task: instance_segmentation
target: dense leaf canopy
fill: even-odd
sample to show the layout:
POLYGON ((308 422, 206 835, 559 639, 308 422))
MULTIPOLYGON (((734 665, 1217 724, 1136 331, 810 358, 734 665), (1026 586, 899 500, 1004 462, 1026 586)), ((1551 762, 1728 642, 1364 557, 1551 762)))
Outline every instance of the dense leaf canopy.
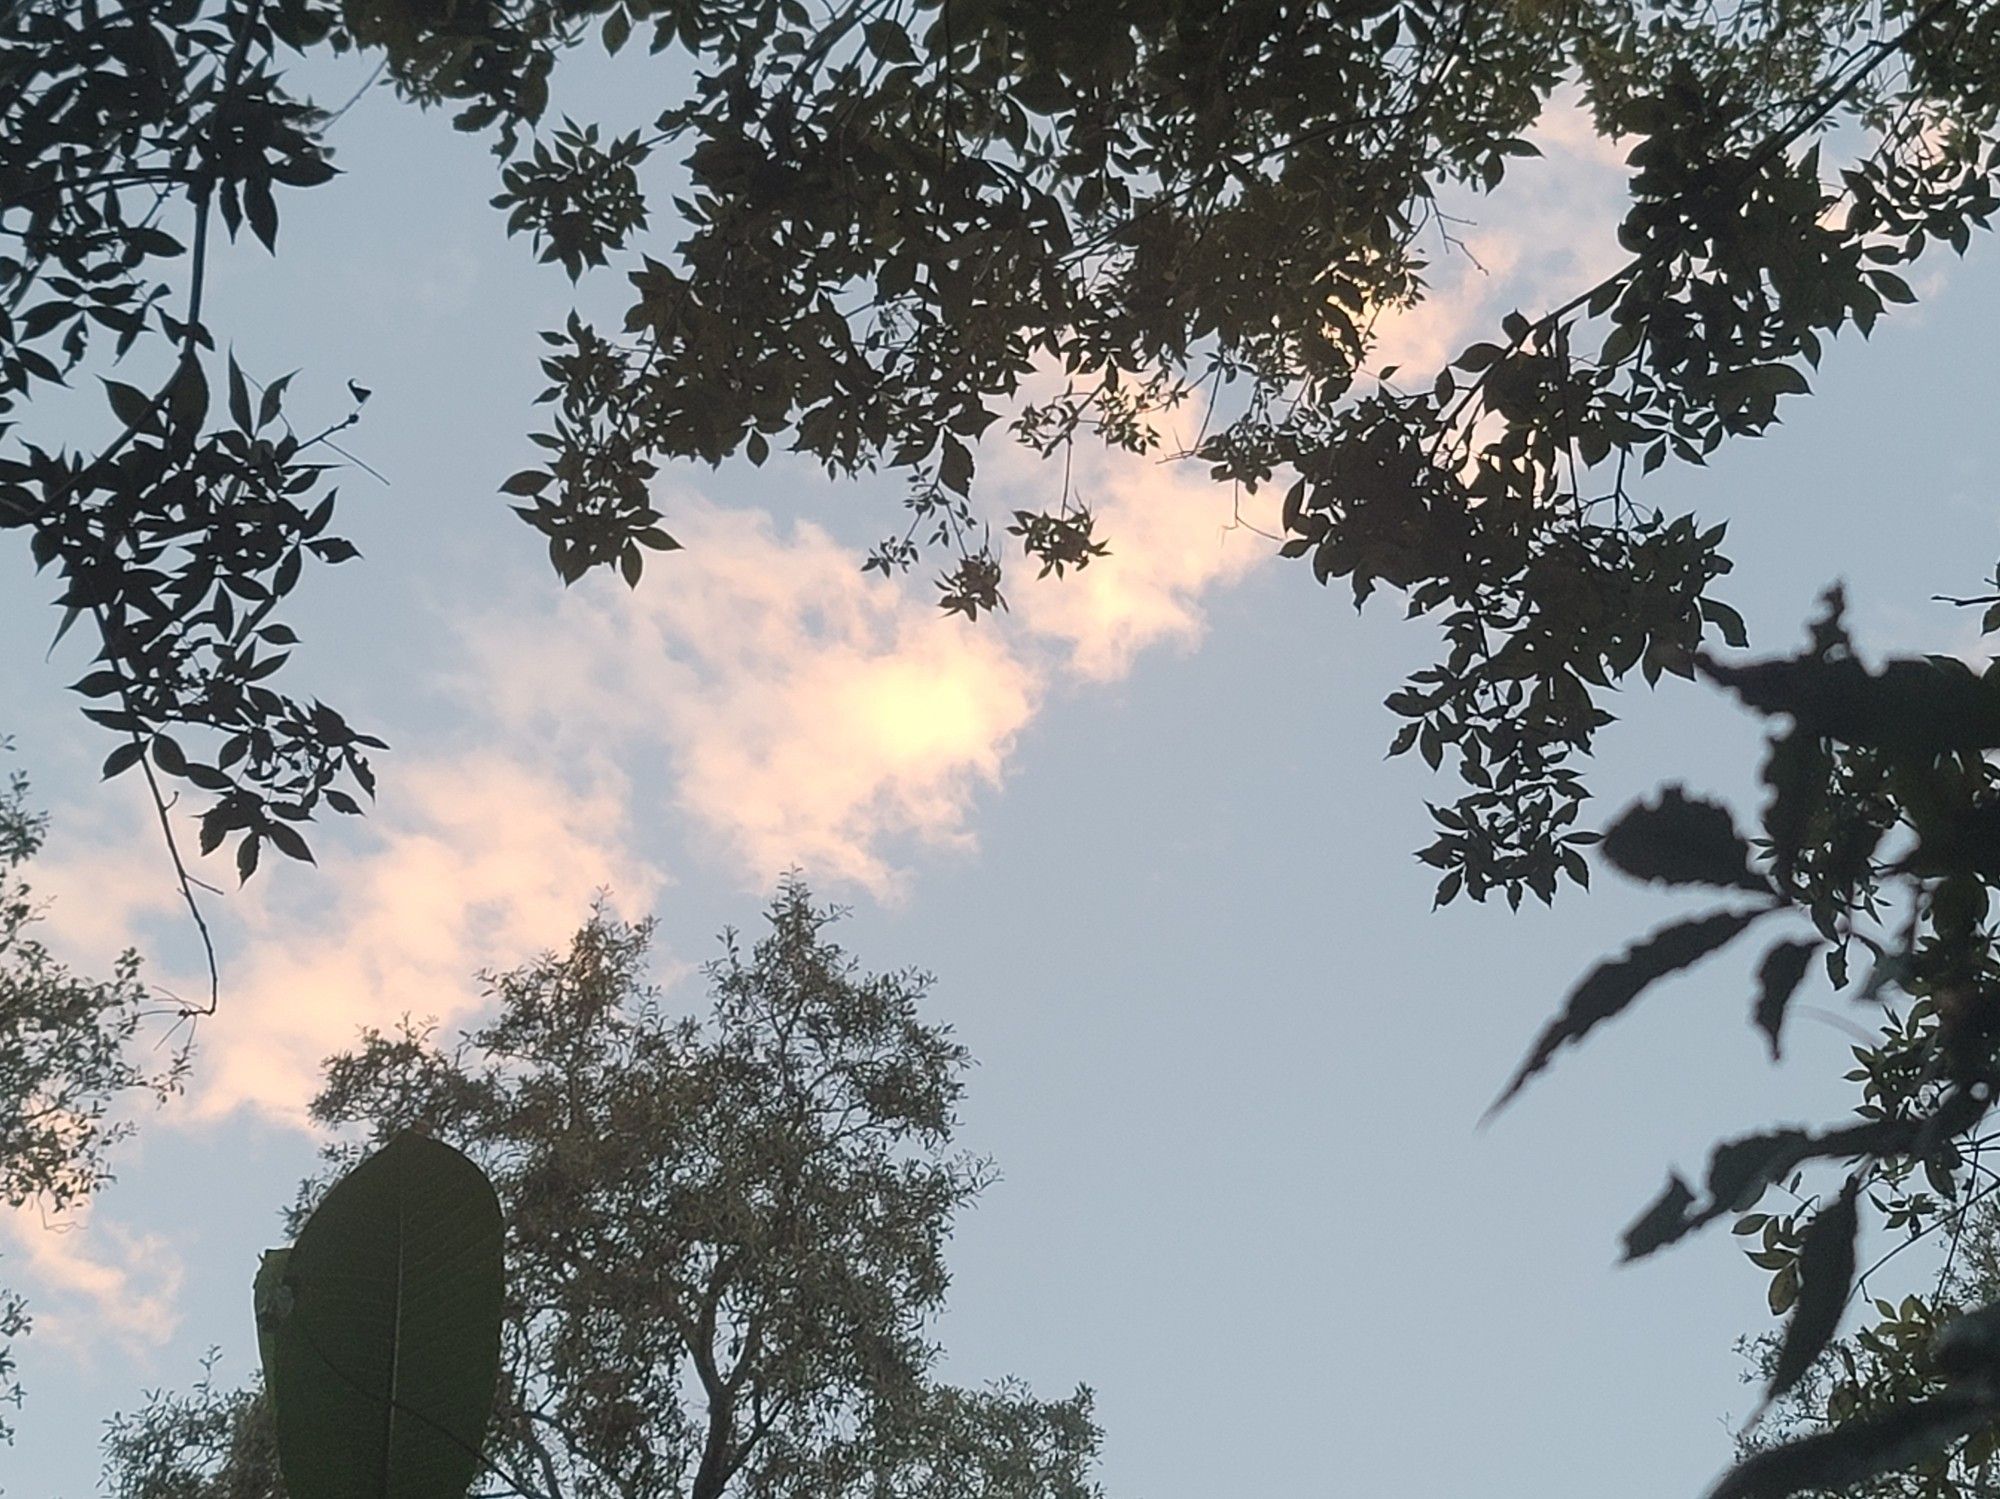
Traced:
MULTIPOLYGON (((1599 690, 1630 672, 1686 674, 1704 634, 1741 635, 1711 584, 1727 570, 1720 526, 1658 516, 1634 495, 1640 473, 1767 427, 1836 334, 1913 295, 1899 269, 1939 243, 1962 249, 1990 211, 2000 18, 1973 0, 1788 0, 1783 4, 1416 0, 1026 3, 869 0, 816 12, 798 0, 175 0, 90 7, 14 4, 0 20, 0 222, 18 242, 1 260, 0 396, 17 452, 0 475, 0 521, 31 531, 37 561, 61 568, 63 607, 93 616, 106 664, 79 684, 125 743, 107 765, 186 777, 213 796, 203 847, 234 837, 246 872, 266 845, 303 855, 299 823, 371 784, 364 736, 332 710, 267 686, 292 638, 274 612, 310 557, 341 561, 321 469, 328 433, 293 433, 275 380, 258 392, 217 357, 200 298, 210 223, 276 244, 279 197, 331 175, 321 113, 285 91, 278 59, 323 47, 379 53, 402 92, 494 137, 506 223, 575 277, 614 267, 631 287, 623 321, 548 329, 545 461, 505 482, 565 579, 677 546, 650 493, 659 463, 793 448, 842 473, 886 467, 908 476, 907 519, 869 558, 886 573, 944 547, 943 607, 972 617, 1001 605, 1004 563, 973 490, 978 441, 1005 434, 1053 457, 1079 440, 1158 448, 1157 414, 1191 398, 1208 408, 1193 458, 1229 484, 1282 486, 1288 552, 1364 596, 1387 585, 1442 623, 1446 654, 1394 698, 1398 749, 1454 762, 1466 791, 1438 813, 1439 897, 1552 895, 1562 877, 1580 880, 1578 758, 1608 718, 1599 690), (1420 297, 1443 194, 1497 186, 1551 99, 1566 89, 1632 151, 1625 266, 1557 306, 1513 315, 1442 371, 1370 368, 1375 319, 1420 297), (565 57, 642 44, 686 59, 693 87, 653 120, 545 121, 565 57), (111 434, 94 452, 50 452, 30 393, 143 343, 159 383, 109 387, 111 434)), ((1005 527, 1043 570, 1083 567, 1115 545, 1069 489, 1005 527)))

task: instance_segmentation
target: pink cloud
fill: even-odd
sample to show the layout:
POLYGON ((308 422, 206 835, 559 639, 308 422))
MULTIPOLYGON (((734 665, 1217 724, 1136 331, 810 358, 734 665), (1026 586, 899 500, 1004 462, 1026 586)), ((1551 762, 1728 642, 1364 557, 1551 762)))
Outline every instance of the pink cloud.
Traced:
POLYGON ((135 1233, 84 1210, 49 1216, 32 1204, 0 1212, 6 1235, 21 1255, 22 1273, 16 1286, 29 1296, 36 1347, 60 1346, 71 1358, 87 1358, 108 1339, 134 1357, 165 1345, 174 1335, 181 1319, 177 1307, 183 1276, 182 1261, 162 1236, 135 1233))
MULTIPOLYGON (((203 1022, 190 1099, 173 1116, 212 1119, 246 1107, 299 1123, 325 1057, 352 1044, 360 1027, 389 1025, 406 1013, 447 1023, 469 1017, 480 1003, 475 970, 506 967, 563 942, 584 916, 594 891, 609 885, 634 911, 643 912, 662 882, 658 871, 628 850, 628 796, 615 777, 600 773, 581 786, 495 750, 446 761, 399 757, 372 817, 324 828, 317 841, 324 869, 276 863, 228 897, 207 902, 223 964, 221 1011, 203 1022)), ((66 951, 101 955, 155 932, 179 936, 180 908, 149 830, 134 826, 121 838, 109 829, 85 843, 65 835, 33 869, 37 891, 51 896, 47 930, 66 951)), ((206 996, 206 980, 185 960, 151 965, 148 978, 179 996, 206 996)))
POLYGON ((810 523, 781 528, 763 511, 725 511, 695 496, 670 499, 674 528, 689 550, 662 564, 635 593, 604 579, 571 591, 549 619, 479 622, 468 635, 472 692, 493 704, 510 733, 542 736, 579 748, 615 737, 628 752, 649 746, 666 752, 672 767, 670 801, 721 842, 732 862, 762 886, 791 864, 889 896, 899 878, 882 845, 902 838, 940 847, 966 847, 978 792, 997 784, 1014 739, 1036 710, 1043 680, 996 629, 957 627, 914 589, 862 576, 854 554, 810 523))

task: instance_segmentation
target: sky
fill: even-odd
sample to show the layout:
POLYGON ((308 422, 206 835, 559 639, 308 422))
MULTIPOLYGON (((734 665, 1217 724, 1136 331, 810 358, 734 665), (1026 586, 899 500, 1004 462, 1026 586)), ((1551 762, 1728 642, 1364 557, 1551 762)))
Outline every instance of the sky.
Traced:
MULTIPOLYGON (((996 1160, 1001 1178, 957 1225, 941 1373, 971 1385, 1016 1374, 1052 1398, 1089 1383, 1106 1433, 1101 1478, 1112 1499, 1284 1493, 1693 1496, 1723 1467, 1752 1400, 1734 1340, 1769 1327, 1761 1277, 1722 1232, 1620 1269, 1616 1238, 1674 1166, 1694 1171, 1718 1136, 1843 1113, 1848 1013, 1826 992, 1803 993, 1780 1068, 1748 1025, 1748 953, 1671 982, 1557 1064, 1490 1126, 1477 1121, 1565 990, 1590 964, 1688 905, 1602 878, 1549 910, 1431 904, 1426 803, 1455 793, 1414 759, 1383 760, 1396 723, 1379 703, 1435 644, 1390 598, 1362 612, 1280 559, 1196 468, 1093 457, 1077 473, 1113 555, 1061 583, 1012 574, 1009 614, 973 625, 938 614, 927 572, 887 584, 858 570, 897 495, 893 485, 836 482, 793 460, 664 470, 658 503, 687 550, 653 560, 638 591, 595 575, 564 591, 495 487, 530 460, 537 330, 618 288, 572 288, 502 231, 485 149, 375 91, 336 124, 339 180, 285 201, 278 261, 253 245, 224 256, 208 304, 253 375, 298 368, 298 409, 339 418, 349 377, 376 392, 347 446, 372 469, 344 475, 340 524, 363 559, 310 573, 289 619, 305 638, 285 677, 388 739, 377 809, 319 832, 317 868, 279 861, 211 907, 224 987, 188 1089, 120 1152, 118 1181, 76 1218, 0 1220, 0 1279, 29 1295, 37 1326, 18 1349, 29 1399, 0 1471, 7 1495, 69 1499, 95 1492, 102 1420, 197 1378, 205 1349, 232 1384, 255 1367, 248 1285, 317 1144, 303 1117, 321 1058, 407 1011, 454 1029, 478 1018, 476 973, 563 944, 601 888, 625 914, 658 916, 657 977, 691 1011, 722 927, 751 927, 782 870, 853 910, 841 939, 871 969, 917 965, 937 975, 930 1005, 976 1056, 959 1142, 996 1160)), ((2000 552, 1985 334, 2000 316, 1992 247, 1981 241, 1863 344, 1848 334, 1776 432, 1692 473, 1664 470, 1641 497, 1730 524, 1728 598, 1763 651, 1790 650, 1824 586, 1843 578, 1864 649, 1976 651, 1968 620, 1929 597, 1975 590, 2000 552)), ((88 659, 74 636, 44 660, 51 588, 11 535, 0 547, 0 721, 54 826, 32 874, 55 950, 92 971, 129 943, 166 988, 198 994, 200 966, 138 781, 96 782, 107 743, 64 690, 88 659)), ((1434 363, 1517 307, 1555 302, 1611 261, 1619 153, 1558 112, 1527 162, 1432 273, 1433 301, 1384 329, 1384 360, 1434 363)), ((1622 692, 1592 772, 1603 817, 1667 778, 1753 806, 1758 725, 1703 687, 1622 692)), ((657 112, 665 83, 638 62, 600 70, 568 101, 623 129, 657 112)), ((988 441, 979 484, 995 515, 1047 499, 1062 481, 988 441)))

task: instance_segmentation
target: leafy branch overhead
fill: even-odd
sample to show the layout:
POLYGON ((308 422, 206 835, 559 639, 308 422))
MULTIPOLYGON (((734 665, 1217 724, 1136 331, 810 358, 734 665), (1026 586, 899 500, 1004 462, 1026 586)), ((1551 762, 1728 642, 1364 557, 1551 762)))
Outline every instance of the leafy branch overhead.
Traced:
POLYGON ((226 785, 211 829, 249 849, 300 850, 299 824, 364 780, 366 741, 326 711, 264 685, 289 641, 266 634, 304 559, 347 555, 326 529, 316 437, 234 423, 240 446, 200 426, 198 380, 222 382, 200 295, 211 219, 275 247, 282 194, 331 177, 325 115, 287 92, 275 62, 285 50, 374 53, 400 92, 494 138, 503 222, 571 276, 620 275, 627 307, 611 327, 574 315, 547 333, 540 460, 502 483, 567 582, 601 565, 637 583, 648 555, 678 547, 651 489, 661 464, 794 451, 838 474, 888 468, 908 479, 907 513, 866 564, 891 574, 942 548, 939 607, 971 619, 1004 606, 1007 544, 1054 574, 1116 550, 1072 487, 998 525, 975 496, 979 443, 1005 437, 1051 459, 1086 441, 1159 452, 1159 414, 1198 400, 1206 418, 1191 454, 1225 484, 1282 490, 1287 553, 1363 598, 1387 586, 1442 626, 1445 651, 1390 701, 1408 721, 1393 741, 1464 781, 1425 851, 1444 899, 1551 897, 1588 871, 1574 827, 1609 685, 1689 672, 1705 640, 1742 644, 1742 621, 1712 590, 1728 570, 1722 527, 1659 514, 1636 497, 1642 475, 1768 428, 1845 328, 1863 333, 1912 294, 1904 271, 1940 244, 1962 252, 1993 210, 2000 19, 1968 0, 1740 7, 1721 15, 1674 1, 1499 6, 1431 0, 1298 7, 893 0, 814 11, 797 0, 492 0, 441 9, 394 0, 127 0, 101 7, 13 6, 0 21, 0 218, 21 246, 1 257, 0 414, 19 449, 0 476, 0 522, 30 530, 134 699, 97 708, 147 757, 159 735, 215 736, 217 754, 170 747, 226 785), (1452 242, 1440 195, 1498 188, 1560 88, 1577 87, 1598 131, 1630 144, 1624 266, 1549 310, 1512 314, 1438 371, 1370 370, 1376 318, 1421 299, 1428 257, 1452 242), (25 427, 27 395, 99 359, 158 346, 159 379, 115 394, 115 434, 92 455, 47 454, 25 427), (566 59, 640 45, 680 55, 691 84, 648 120, 545 119, 566 59))
MULTIPOLYGON (((287 696, 272 685, 298 638, 278 614, 311 563, 340 564, 357 551, 331 529, 337 495, 328 482, 329 440, 353 414, 310 436, 293 428, 287 375, 258 383, 223 353, 203 309, 213 235, 245 231, 275 252, 280 195, 332 179, 322 112, 285 90, 280 57, 326 42, 332 16, 312 0, 161 0, 89 6, 11 5, 0 18, 0 300, 0 525, 24 532, 36 567, 55 572, 61 636, 85 620, 98 644, 95 665, 75 684, 89 717, 117 736, 104 774, 141 771, 172 844, 163 779, 205 793, 201 852, 234 840, 236 870, 247 879, 266 846, 293 858, 310 858, 302 827, 322 806, 355 813, 375 786, 366 751, 383 746, 324 703, 287 696), (92 373, 105 402, 96 446, 58 447, 39 432, 40 396, 92 373)), ((193 881, 173 852, 190 905, 193 881)))
MULTIPOLYGON (((1284 491, 1285 552, 1364 598, 1387 585, 1443 626, 1446 654, 1390 701, 1409 721, 1393 742, 1466 782, 1423 855, 1440 870, 1439 897, 1550 897, 1586 869, 1573 830, 1606 687, 1630 674, 1687 676, 1705 639, 1743 644, 1742 620, 1711 589, 1729 571, 1721 527, 1661 516, 1635 498, 1641 476, 1767 429, 1844 328, 1867 333, 1888 306, 1913 299, 1902 269, 1939 243, 1961 250, 1995 207, 1992 80, 2000 23, 1975 4, 1740 6, 1723 17, 1679 3, 1509 6, 1402 0, 1322 7, 891 3, 834 7, 599 0, 557 13, 526 1, 494 4, 484 37, 376 28, 408 93, 461 105, 463 127, 497 132, 507 224, 576 276, 615 269, 630 290, 617 327, 573 319, 549 333, 543 463, 507 482, 566 580, 597 564, 636 574, 663 534, 645 483, 665 460, 765 459, 781 444, 839 474, 890 468, 908 479, 907 517, 866 563, 889 575, 942 548, 941 608, 973 618, 1003 606, 1006 567, 975 494, 975 444, 996 431, 1050 459, 1085 441, 1160 452, 1159 414, 1191 401, 1206 408, 1192 458, 1224 483, 1284 491), (1598 130, 1630 142, 1631 203, 1618 229, 1629 262, 1540 316, 1516 313, 1441 370, 1369 373, 1375 319, 1421 298, 1429 242, 1451 243, 1440 194, 1494 189, 1533 147, 1524 137, 1564 84, 1579 84, 1598 130), (691 61, 692 93, 646 122, 571 123, 523 146, 568 53, 641 40, 691 61), (686 183, 649 194, 645 163, 671 150, 686 183)), ((1104 545, 1066 480, 1057 499, 1004 529, 1041 572, 1082 565, 1104 545)))

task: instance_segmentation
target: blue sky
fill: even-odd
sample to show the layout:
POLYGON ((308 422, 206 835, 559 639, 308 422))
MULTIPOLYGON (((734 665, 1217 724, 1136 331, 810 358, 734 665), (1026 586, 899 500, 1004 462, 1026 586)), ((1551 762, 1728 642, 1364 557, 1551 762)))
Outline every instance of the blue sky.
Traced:
MULTIPOLYGON (((320 867, 274 866, 216 907, 225 987, 189 1096, 145 1121, 114 1186, 77 1222, 0 1224, 1 1275, 33 1297, 39 1329, 20 1349, 31 1396, 0 1477, 9 1495, 92 1493, 99 1422, 150 1387, 187 1385, 211 1345, 232 1382, 253 1366, 248 1280, 314 1147, 297 1121, 318 1056, 400 1011, 471 1019, 477 966, 506 967, 567 937, 598 887, 661 921, 660 977, 697 1006, 687 975, 725 924, 748 925, 786 863, 854 910, 845 941, 866 964, 934 970, 934 1006, 978 1056, 961 1140, 998 1161, 1003 1178, 958 1227, 945 1373, 970 1383, 1018 1373, 1050 1396, 1090 1382, 1107 1432, 1102 1479, 1117 1499, 1192 1499, 1220 1492, 1584 1495, 1693 1495, 1728 1460, 1728 1419, 1749 1409, 1732 1340, 1767 1325, 1761 1276, 1718 1234, 1630 1270, 1613 1267, 1617 1234, 1675 1164, 1691 1169, 1720 1133, 1844 1111, 1842 1029, 1802 1014, 1775 1070, 1750 1027, 1744 957, 1669 986, 1558 1065, 1490 1128, 1475 1122, 1563 991, 1594 960, 1680 907, 1605 878, 1551 912, 1430 906, 1423 800, 1452 794, 1417 762, 1382 760, 1394 723, 1378 704, 1434 642, 1389 599, 1362 615, 1230 520, 1230 497, 1188 471, 1095 461, 1082 467, 1115 555, 1067 584, 1015 584, 1013 613, 990 626, 937 618, 926 574, 888 586, 855 571, 895 499, 894 486, 836 483, 789 461, 664 473, 661 506, 690 549, 653 562, 636 596, 600 577, 564 592, 493 489, 526 460, 538 330, 572 306, 568 282, 502 236, 484 149, 373 94, 336 127, 344 179, 289 202, 276 264, 253 247, 224 260, 210 306, 254 375, 300 367, 299 409, 339 416, 347 377, 377 392, 349 446, 388 480, 348 474, 341 515, 364 560, 311 576, 292 619, 306 639, 287 676, 390 739, 378 812, 321 834, 320 867)), ((1822 586, 1844 577, 1866 647, 1970 650, 1968 623, 1928 595, 1974 589, 2000 550, 1988 480, 2000 451, 1984 370, 1999 303, 1984 242, 1864 347, 1849 335, 1780 430, 1697 473, 1663 473, 1647 498, 1732 523, 1728 586, 1762 650, 1789 649, 1822 586)), ((87 655, 68 642, 44 663, 49 588, 9 537, 0 578, 0 715, 56 826, 37 877, 57 949, 89 965, 133 941, 169 986, 195 990, 196 960, 134 782, 95 783, 105 743, 63 691, 87 655)), ((1440 263, 1435 306, 1386 334, 1418 360, 1588 273, 1618 189, 1613 157, 1557 120, 1540 164, 1482 213, 1469 262, 1440 263)), ((1757 726, 1700 687, 1623 693, 1594 775, 1604 813, 1670 777, 1753 804, 1757 726)), ((593 80, 587 105, 621 127, 657 109, 660 84, 624 66, 593 80)), ((990 451, 982 480, 996 514, 1060 481, 990 451)))

